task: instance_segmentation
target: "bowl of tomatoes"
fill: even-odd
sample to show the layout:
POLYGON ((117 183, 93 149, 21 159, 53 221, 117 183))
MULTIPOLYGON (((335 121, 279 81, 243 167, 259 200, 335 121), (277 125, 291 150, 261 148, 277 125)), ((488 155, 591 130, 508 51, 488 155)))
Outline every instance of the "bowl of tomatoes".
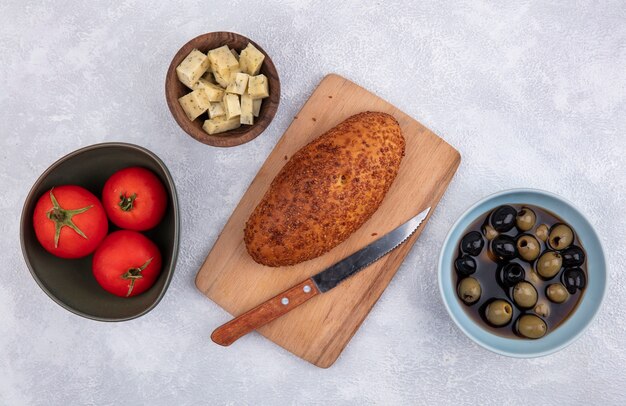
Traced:
POLYGON ((174 272, 178 251, 180 226, 178 202, 174 182, 166 166, 154 153, 140 146, 124 143, 104 143, 86 147, 73 152, 56 161, 39 177, 28 194, 22 211, 20 231, 22 252, 27 265, 36 282, 49 297, 67 310, 84 317, 101 321, 124 321, 144 315, 155 307, 165 294, 174 272))

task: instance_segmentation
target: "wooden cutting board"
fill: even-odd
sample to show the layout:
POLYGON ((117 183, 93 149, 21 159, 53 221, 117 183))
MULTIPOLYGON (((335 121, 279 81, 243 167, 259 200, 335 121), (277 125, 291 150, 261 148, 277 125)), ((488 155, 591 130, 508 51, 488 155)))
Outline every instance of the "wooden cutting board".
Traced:
MULTIPOLYGON (((380 98, 342 77, 332 74, 325 77, 293 121, 265 162, 230 218, 197 275, 196 282, 197 288, 233 316, 238 315, 326 268, 388 232, 429 206, 434 210, 452 178, 460 162, 460 153, 418 122, 380 98), (406 152, 397 177, 382 204, 373 217, 347 240, 323 256, 294 266, 275 268, 266 267, 254 262, 247 253, 243 240, 243 231, 246 220, 265 193, 276 174, 296 151, 312 140, 350 116, 363 111, 378 111, 392 114, 399 122, 406 140, 406 152)), ((260 329, 259 333, 296 355, 322 368, 331 367, 382 293, 425 226, 424 222, 416 233, 399 248, 331 291, 316 297, 291 312, 260 329)), ((244 338, 233 345, 246 345, 244 338)), ((224 323, 231 318, 224 315, 224 323)))

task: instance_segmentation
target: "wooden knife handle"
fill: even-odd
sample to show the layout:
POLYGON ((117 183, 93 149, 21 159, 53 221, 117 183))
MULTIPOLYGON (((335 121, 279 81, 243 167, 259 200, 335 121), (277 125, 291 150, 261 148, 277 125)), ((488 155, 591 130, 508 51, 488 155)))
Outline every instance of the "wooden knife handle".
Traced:
POLYGON ((223 325, 219 327, 211 334, 211 340, 218 344, 224 346, 228 346, 241 337, 258 328, 282 316, 320 293, 316 285, 312 279, 308 279, 272 298, 223 325))

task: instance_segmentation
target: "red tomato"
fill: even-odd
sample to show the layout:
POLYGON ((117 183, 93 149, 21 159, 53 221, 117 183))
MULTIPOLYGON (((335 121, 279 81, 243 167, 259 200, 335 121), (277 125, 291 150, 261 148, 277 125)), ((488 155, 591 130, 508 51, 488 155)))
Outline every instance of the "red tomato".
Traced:
POLYGON ((155 282, 161 270, 162 260, 158 247, 150 240, 142 234, 134 231, 120 230, 109 234, 98 248, 93 257, 92 269, 97 282, 107 291, 118 296, 125 297, 135 296, 149 289, 155 282))
POLYGON ((88 255, 94 251, 108 233, 108 221, 101 203, 92 193, 82 187, 71 185, 65 185, 52 188, 40 197, 35 207, 33 217, 33 223, 36 236, 44 249, 56 256, 64 258, 79 258, 88 255))
POLYGON ((158 177, 149 170, 139 167, 129 167, 116 172, 108 179, 103 188, 102 199, 108 217, 118 227, 131 230, 142 231, 155 227, 161 220, 165 213, 167 202, 167 197, 165 189, 158 177))

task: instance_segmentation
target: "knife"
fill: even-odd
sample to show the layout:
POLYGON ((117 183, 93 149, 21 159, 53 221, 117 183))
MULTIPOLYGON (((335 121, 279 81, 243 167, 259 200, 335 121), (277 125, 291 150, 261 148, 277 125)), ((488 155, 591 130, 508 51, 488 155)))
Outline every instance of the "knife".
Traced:
POLYGON ((280 317, 314 297, 332 289, 347 279, 383 257, 406 241, 419 227, 430 211, 429 207, 403 224, 377 240, 324 270, 272 298, 221 326, 212 333, 211 338, 215 343, 224 346, 228 346, 241 337, 280 317))

